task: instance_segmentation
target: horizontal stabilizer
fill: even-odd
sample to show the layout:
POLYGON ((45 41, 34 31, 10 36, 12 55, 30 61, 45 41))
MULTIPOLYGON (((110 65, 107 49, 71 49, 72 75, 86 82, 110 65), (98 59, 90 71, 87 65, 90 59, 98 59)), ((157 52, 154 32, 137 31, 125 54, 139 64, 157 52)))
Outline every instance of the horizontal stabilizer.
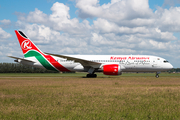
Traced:
POLYGON ((8 57, 13 58, 17 60, 19 60, 29 62, 36 63, 34 62, 33 61, 22 58, 20 58, 12 56, 8 56, 8 57))

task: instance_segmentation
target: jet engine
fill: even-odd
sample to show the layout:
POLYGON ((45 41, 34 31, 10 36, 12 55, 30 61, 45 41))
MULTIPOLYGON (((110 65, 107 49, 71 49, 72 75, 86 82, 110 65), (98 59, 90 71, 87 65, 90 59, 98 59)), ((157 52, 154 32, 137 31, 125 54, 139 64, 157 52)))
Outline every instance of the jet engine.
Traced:
POLYGON ((121 75, 122 74, 121 70, 121 66, 118 64, 107 64, 109 65, 104 65, 103 68, 103 74, 108 75, 121 75))

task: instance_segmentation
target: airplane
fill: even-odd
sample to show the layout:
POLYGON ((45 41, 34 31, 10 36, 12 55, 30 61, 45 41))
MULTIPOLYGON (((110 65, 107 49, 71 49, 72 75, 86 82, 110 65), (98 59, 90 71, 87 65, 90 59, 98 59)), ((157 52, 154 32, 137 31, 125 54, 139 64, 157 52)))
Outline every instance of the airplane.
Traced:
POLYGON ((35 67, 51 70, 63 72, 87 72, 89 73, 85 76, 88 78, 96 78, 97 74, 94 73, 96 72, 103 72, 103 74, 108 75, 121 75, 123 71, 124 72, 154 72, 156 73, 155 77, 158 78, 160 73, 163 71, 167 71, 172 69, 174 67, 165 59, 160 57, 147 55, 63 55, 47 53, 42 52, 22 31, 16 30, 15 31, 16 35, 18 39, 20 46, 24 55, 24 58, 15 57, 13 56, 7 56, 15 59, 14 61, 25 65, 29 65, 35 67))

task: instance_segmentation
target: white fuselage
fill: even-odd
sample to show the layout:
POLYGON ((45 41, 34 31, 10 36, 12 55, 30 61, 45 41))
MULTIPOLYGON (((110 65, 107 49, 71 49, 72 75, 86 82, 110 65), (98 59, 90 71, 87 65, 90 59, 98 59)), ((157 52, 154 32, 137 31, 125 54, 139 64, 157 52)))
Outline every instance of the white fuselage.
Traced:
MULTIPOLYGON (((74 58, 79 58, 84 60, 91 61, 99 63, 101 63, 101 66, 98 66, 96 70, 96 72, 98 71, 102 71, 102 69, 103 65, 112 64, 119 64, 121 67, 122 72, 157 72, 166 71, 172 69, 173 67, 169 62, 164 59, 160 57, 155 56, 143 55, 67 55, 74 58)), ((78 62, 74 62, 73 60, 67 60, 63 58, 54 56, 52 56, 56 61, 66 68, 71 71, 88 72, 89 68, 84 67, 83 65, 78 62)), ((36 67, 40 67, 44 68, 35 57, 28 57, 30 58, 25 58, 32 61, 34 61, 34 64, 30 64, 36 67)), ((28 64, 28 62, 23 63, 26 64, 28 64)))

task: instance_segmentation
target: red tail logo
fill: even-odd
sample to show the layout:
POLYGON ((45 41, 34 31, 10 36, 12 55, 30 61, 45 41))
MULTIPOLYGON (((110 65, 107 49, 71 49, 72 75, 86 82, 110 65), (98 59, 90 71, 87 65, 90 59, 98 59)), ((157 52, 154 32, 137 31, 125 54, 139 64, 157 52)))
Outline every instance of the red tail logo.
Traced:
POLYGON ((42 54, 44 53, 42 52, 37 48, 39 47, 35 47, 37 46, 25 35, 22 31, 19 31, 15 30, 15 32, 17 36, 19 43, 23 52, 23 54, 25 54, 29 51, 31 50, 35 50, 42 54))
POLYGON ((33 48, 31 46, 31 42, 28 40, 26 40, 22 42, 21 47, 23 50, 27 50, 33 48))

